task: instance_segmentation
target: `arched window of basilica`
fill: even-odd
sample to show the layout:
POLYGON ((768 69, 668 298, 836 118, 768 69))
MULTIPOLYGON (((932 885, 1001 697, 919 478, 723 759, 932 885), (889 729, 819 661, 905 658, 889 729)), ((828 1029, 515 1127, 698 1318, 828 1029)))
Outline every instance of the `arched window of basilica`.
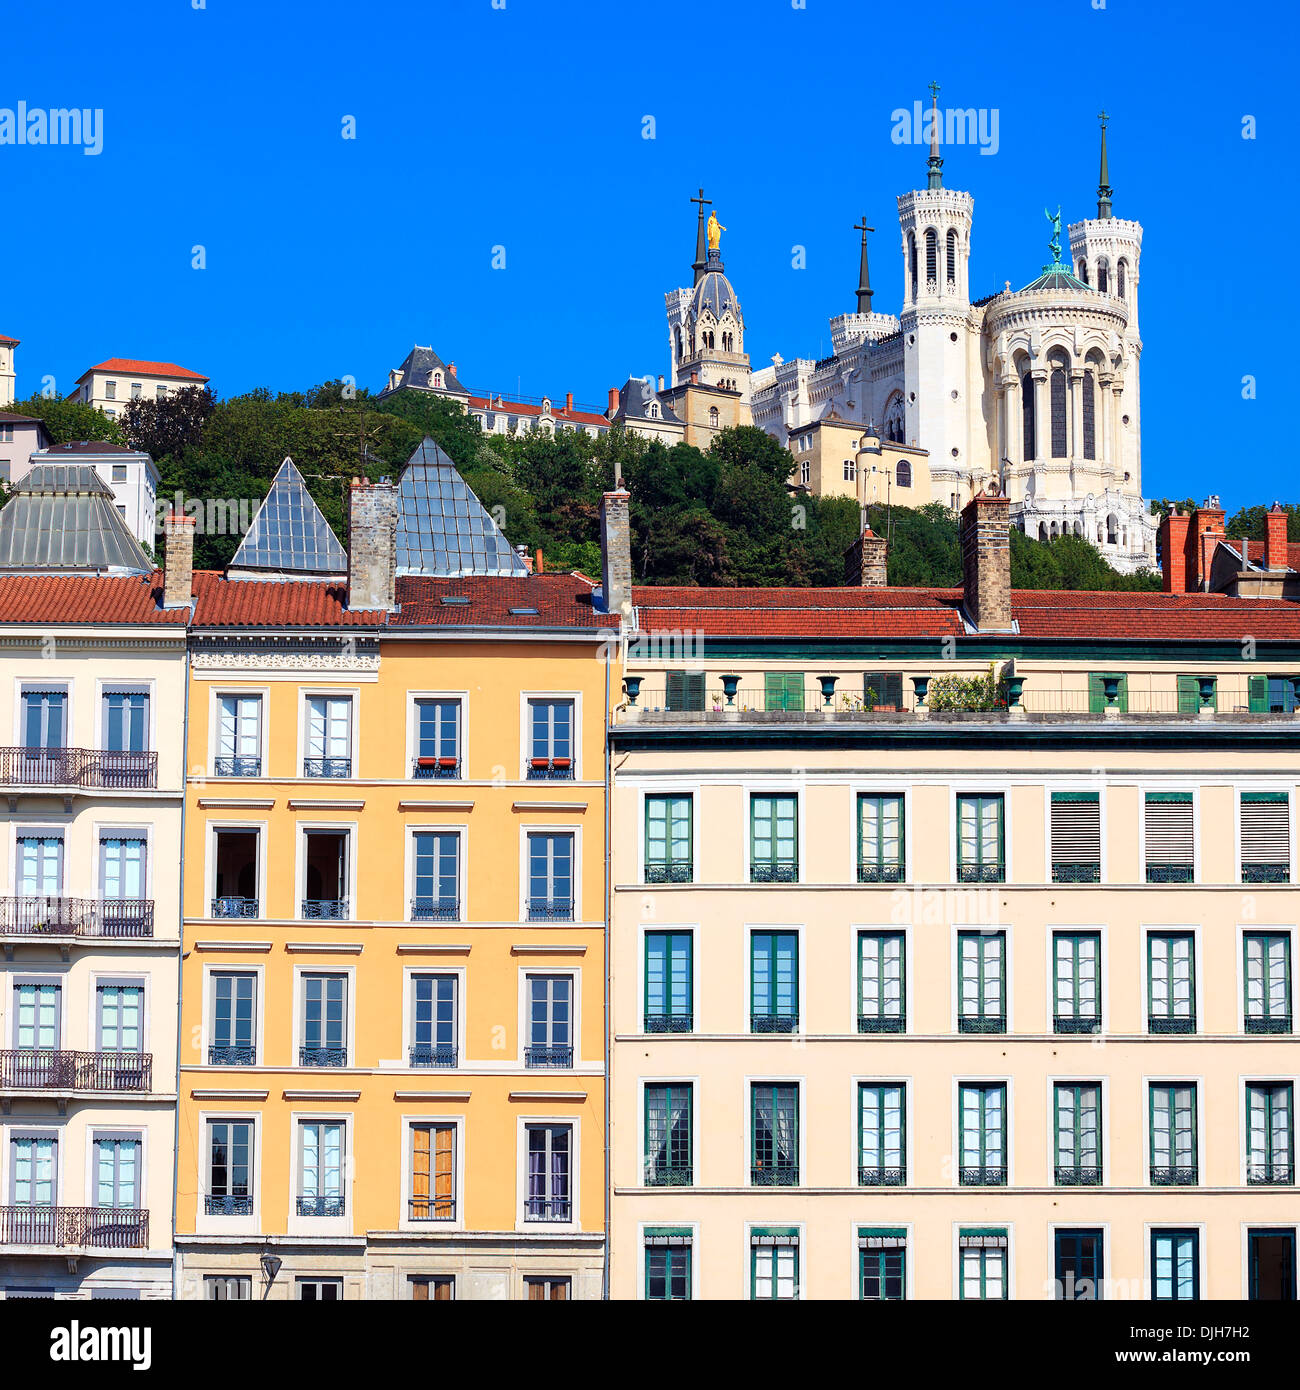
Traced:
POLYGON ((680 361, 683 355, 682 338, 682 331, 679 324, 675 329, 676 358, 680 361))
POLYGON ((1097 265, 1097 287, 1100 292, 1105 293, 1109 293, 1109 268, 1108 261, 1104 258, 1099 258, 1097 265))
POLYGON ((909 231, 908 236, 908 259, 911 293, 911 297, 915 300, 918 285, 917 250, 915 234, 909 231))
POLYGON ((928 228, 925 233, 927 283, 932 284, 937 281, 938 257, 938 236, 935 228, 928 228))
POLYGON ((1037 458, 1036 447, 1036 411, 1035 384, 1030 373, 1025 371, 1021 379, 1023 457, 1025 461, 1033 461, 1037 458))
POLYGON ((1088 284, 1088 269, 1086 261, 1081 259, 1078 263, 1078 277, 1084 284, 1088 284))
POLYGON ((1107 543, 1112 546, 1118 545, 1118 520, 1114 513, 1110 513, 1106 520, 1107 543))
POLYGON ((1085 370, 1081 387, 1082 403, 1083 458, 1096 459, 1095 434, 1095 381, 1093 369, 1089 368, 1085 370))
POLYGON ((1125 260, 1121 259, 1118 263, 1118 270, 1117 277, 1118 283, 1117 287, 1118 291, 1118 296, 1122 299, 1126 298, 1126 274, 1127 268, 1125 260))
POLYGON ((887 403, 884 419, 884 438, 886 442, 899 443, 905 442, 905 413, 902 395, 896 392, 887 403))
POLYGON ((716 429, 719 425, 719 409, 715 406, 709 408, 709 421, 710 427, 716 429))
POLYGON ((912 468, 909 460, 900 459, 897 464, 896 475, 899 488, 910 488, 912 484, 912 468))
POLYGON ((1049 385, 1050 391, 1051 455, 1054 459, 1067 457, 1068 358, 1062 350, 1055 349, 1047 355, 1050 369, 1049 385))
POLYGON ((946 268, 948 281, 955 282, 957 278, 957 232, 951 228, 947 233, 946 246, 947 252, 946 256, 947 262, 946 268))
POLYGON ((1040 522, 1039 531, 1039 540, 1042 542, 1046 542, 1049 538, 1048 527, 1046 521, 1040 522))

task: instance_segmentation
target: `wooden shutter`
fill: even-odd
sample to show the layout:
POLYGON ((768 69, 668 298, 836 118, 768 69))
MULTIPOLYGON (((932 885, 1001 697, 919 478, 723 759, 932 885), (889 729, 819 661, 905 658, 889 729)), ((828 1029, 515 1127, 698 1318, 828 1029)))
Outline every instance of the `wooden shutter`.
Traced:
POLYGON ((417 1127, 412 1129, 412 1185, 413 1215, 418 1217, 429 1215, 428 1207, 430 1172, 430 1147, 431 1133, 428 1127, 417 1127))
POLYGON ((1088 679, 1089 701, 1089 713, 1101 713, 1107 708, 1104 682, 1106 678, 1118 679, 1118 685, 1116 707, 1122 712, 1128 712, 1127 676, 1121 674, 1111 673, 1090 673, 1088 679))
POLYGON ((1196 713, 1199 707, 1199 681, 1195 676, 1179 675, 1177 679, 1177 706, 1178 712, 1183 714, 1196 713))
POLYGON ((1248 694, 1249 712, 1267 713, 1269 709, 1268 686, 1268 677, 1261 675, 1253 675, 1248 678, 1248 694))
POLYGON ((440 1216, 452 1215, 453 1185, 453 1150, 454 1130, 451 1125, 437 1127, 433 1133, 434 1147, 433 1156, 435 1211, 440 1216))
POLYGON ((705 677, 703 672, 668 672, 666 680, 666 706, 671 711, 700 711, 704 710, 705 692, 705 677))
POLYGON ((1056 866, 1100 866, 1101 840, 1099 794, 1095 792, 1052 793, 1051 804, 1051 856, 1055 875, 1056 866))
POLYGON ((1193 803, 1191 793, 1148 793, 1145 806, 1146 858, 1148 866, 1155 865, 1185 866, 1189 872, 1194 863, 1193 803))
POLYGON ((1249 866, 1274 866, 1290 870, 1290 808, 1288 794, 1283 793, 1241 793, 1241 859, 1244 875, 1249 866))
POLYGON ((429 1301, 429 1281, 415 1278, 412 1282, 412 1301, 429 1301))
POLYGON ((528 1294, 527 1296, 529 1301, 543 1301, 547 1297, 545 1281, 537 1279, 528 1280, 528 1294))
POLYGON ((765 676, 765 706, 768 711, 801 711, 804 707, 804 682, 803 673, 791 673, 767 672, 765 676))

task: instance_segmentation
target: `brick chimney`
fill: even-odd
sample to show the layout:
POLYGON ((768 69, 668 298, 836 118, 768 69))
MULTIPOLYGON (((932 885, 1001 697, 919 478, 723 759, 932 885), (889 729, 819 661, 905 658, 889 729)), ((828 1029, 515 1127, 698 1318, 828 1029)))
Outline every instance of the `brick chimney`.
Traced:
POLYGON ((574 409, 573 394, 572 392, 566 392, 564 411, 571 413, 574 409))
POLYGON ((1194 512, 1191 522, 1189 541, 1191 568, 1189 589, 1205 590, 1208 586, 1214 553, 1220 541, 1226 538, 1224 525, 1225 513, 1217 495, 1212 495, 1194 512))
POLYGON ((882 537, 876 536, 869 525, 864 525, 862 533, 845 554, 845 585, 866 588, 882 588, 887 586, 887 541, 882 537))
POLYGON ((1162 519, 1159 530, 1159 542, 1161 555, 1162 591, 1168 593, 1182 593, 1187 591, 1187 543, 1190 518, 1176 508, 1162 519))
POLYGON ((1010 572, 1009 500, 1005 495, 980 492, 968 503, 961 514, 960 534, 963 572, 964 606, 966 615, 979 631, 1012 631, 1010 572))
POLYGON ((1264 544, 1263 565, 1266 570, 1280 570, 1288 567, 1287 514, 1278 502, 1274 502, 1266 516, 1266 538, 1264 544))
POLYGON ((448 377, 454 378, 456 375, 456 365, 454 361, 447 363, 447 371, 448 377))
POLYGON ((621 617, 625 626, 630 626, 632 603, 632 572, 630 546, 630 493, 620 488, 603 494, 601 508, 602 591, 604 612, 621 617))
POLYGON ((396 531, 397 523, 397 486, 388 482, 373 483, 353 478, 349 498, 348 573, 348 607, 353 610, 395 610, 396 531))
POLYGON ((189 606, 192 600, 193 582, 193 560, 196 519, 170 509, 164 517, 164 580, 163 609, 171 609, 189 606))
POLYGON ((611 387, 608 391, 608 395, 607 416, 611 418, 617 413, 619 406, 619 392, 618 388, 611 387))
POLYGON ((543 551, 540 547, 535 550, 535 564, 534 573, 539 574, 544 573, 544 555, 543 551))

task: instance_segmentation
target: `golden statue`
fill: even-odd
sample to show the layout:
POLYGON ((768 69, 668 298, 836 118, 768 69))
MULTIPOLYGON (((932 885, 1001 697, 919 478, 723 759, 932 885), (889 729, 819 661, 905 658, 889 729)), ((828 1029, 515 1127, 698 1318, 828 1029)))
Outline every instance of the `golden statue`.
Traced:
POLYGON ((711 211, 707 226, 708 245, 710 250, 715 252, 719 250, 721 232, 726 230, 725 226, 720 224, 716 216, 716 211, 711 211))

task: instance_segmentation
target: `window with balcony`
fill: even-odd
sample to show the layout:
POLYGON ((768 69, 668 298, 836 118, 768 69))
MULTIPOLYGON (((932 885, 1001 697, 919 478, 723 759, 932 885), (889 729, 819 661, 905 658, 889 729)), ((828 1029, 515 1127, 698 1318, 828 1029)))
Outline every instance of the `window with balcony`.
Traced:
POLYGON ((95 1054, 88 1058, 78 1058, 77 1081, 91 1089, 146 1091, 151 1089, 151 1057, 144 1053, 144 982, 138 979, 108 980, 100 979, 95 988, 95 1054))
POLYGON ((1249 1083, 1246 1088, 1247 1155, 1246 1181, 1251 1186, 1290 1185, 1295 1182, 1293 1115, 1293 1086, 1289 1083, 1249 1083))
POLYGON ((152 934, 153 903, 147 896, 147 839, 143 833, 100 834, 99 843, 100 891, 99 913, 102 933, 107 936, 143 936, 152 934))
POLYGON ((700 672, 669 671, 665 680, 665 707, 671 712, 699 712, 704 710, 706 694, 705 685, 705 674, 700 672))
POLYGON ((1008 1241, 1005 1228, 969 1228, 959 1232, 959 1291, 961 1300, 1004 1300, 1008 1298, 1008 1241))
POLYGON ((685 1033, 693 1030, 693 934, 689 931, 659 931, 645 933, 645 1029, 647 1033, 685 1033))
POLYGON ((764 679, 765 689, 765 710, 770 711, 803 711, 805 706, 804 699, 804 676, 802 672, 767 672, 764 679))
POLYGON ((299 1165, 296 1210, 298 1216, 319 1217, 339 1217, 345 1215, 345 1127, 341 1121, 299 1121, 298 1126, 298 1143, 299 1165))
POLYGON ((528 888, 526 910, 528 920, 573 920, 575 911, 574 890, 574 860, 575 838, 572 832, 544 832, 534 831, 527 834, 527 854, 528 888))
POLYGON ((137 1135, 95 1136, 93 1143, 94 1204, 97 1208, 136 1211, 142 1208, 141 1185, 141 1137, 137 1135))
POLYGON ((1148 1032, 1152 1034, 1182 1034, 1196 1032, 1195 939, 1192 933, 1153 933, 1147 939, 1148 1032))
POLYGON ((689 883, 693 881, 693 797, 689 794, 674 795, 648 795, 645 799, 645 882, 650 883, 689 883))
POLYGON ((256 829, 233 828, 213 830, 214 895, 212 905, 212 918, 256 918, 259 914, 259 875, 260 835, 256 829))
MULTIPOLYGON (((56 898, 63 894, 64 839, 61 833, 37 833, 23 830, 18 833, 16 841, 18 891, 21 897, 32 899, 56 898)), ((36 917, 40 916, 39 905, 33 904, 36 917)), ((56 906, 50 904, 49 911, 57 911, 56 906)))
POLYGON ((456 779, 461 776, 462 738, 462 703, 458 698, 420 698, 415 701, 415 719, 416 749, 412 774, 416 779, 456 779))
POLYGON ((1055 1299, 1062 1301, 1092 1301, 1102 1297, 1104 1274, 1104 1232, 1099 1229, 1058 1229, 1055 1233, 1054 1247, 1055 1299))
POLYGON ((690 1228, 650 1227, 644 1232, 645 1280, 645 1298, 654 1301, 688 1301, 692 1294, 692 1256, 693 1234, 690 1228))
POLYGON ((1240 838, 1241 875, 1243 883, 1288 883, 1290 879, 1291 844, 1289 795, 1285 792, 1242 792, 1240 798, 1240 838))
POLYGON ((799 1296, 799 1234, 797 1228, 783 1227, 751 1228, 751 1299, 756 1300, 796 1300, 799 1296))
POLYGON ((906 1089, 901 1083, 871 1083, 859 1083, 859 1136, 858 1183, 863 1186, 903 1186, 907 1179, 906 1156, 906 1089))
POLYGON ((303 776, 310 778, 349 778, 352 774, 352 696, 314 696, 307 699, 306 710, 306 745, 303 776))
POLYGON ((21 694, 24 746, 28 757, 38 756, 40 752, 50 752, 64 749, 66 745, 68 692, 65 686, 45 688, 24 687, 21 694))
POLYGON ((216 752, 214 759, 214 775, 218 777, 259 777, 262 773, 262 697, 258 695, 232 695, 220 695, 217 704, 216 752))
POLYGON ((1293 713, 1296 707, 1296 690, 1293 677, 1288 675, 1268 675, 1264 676, 1249 676, 1248 681, 1248 702, 1250 712, 1267 713, 1293 713))
POLYGON ((1197 1100, 1195 1083, 1163 1083, 1151 1085, 1149 1091, 1150 1179, 1154 1186, 1195 1185, 1198 1180, 1197 1139, 1197 1100))
POLYGON ((869 709, 888 711, 898 711, 904 709, 903 684, 902 673, 880 671, 865 671, 863 678, 863 697, 865 706, 869 709))
POLYGON ((799 948, 797 932, 751 932, 751 1031, 757 1033, 788 1033, 797 1031, 799 1023, 799 977, 798 960, 799 948))
POLYGON ((1103 1182, 1100 1089, 1096 1082, 1058 1083, 1055 1087, 1055 1152, 1054 1179, 1057 1186, 1097 1186, 1103 1182))
POLYGON ((458 1011, 459 977, 453 973, 433 974, 421 973, 411 976, 411 1005, 412 1035, 409 1057, 411 1067, 455 1068, 458 1064, 458 1011))
POLYGON ((751 1083, 751 1186, 797 1186, 799 1181, 799 1089, 796 1084, 751 1083))
POLYGON ((1004 1033, 1007 1026, 1006 997, 1006 937, 1004 931, 963 931, 958 933, 958 1031, 965 1033, 1004 1033))
POLYGON ((1145 882, 1158 884, 1189 883, 1194 880, 1194 805, 1192 792, 1147 792, 1145 798, 1145 882))
POLYGON ((1099 883, 1101 876, 1101 832, 1099 794, 1095 792, 1052 792, 1051 797, 1051 849, 1052 881, 1056 883, 1099 883))
POLYGON ((460 834, 452 831, 418 831, 412 837, 413 861, 413 897, 411 903, 411 920, 416 921, 457 921, 460 916, 460 834))
POLYGON ((301 904, 301 916, 305 919, 345 920, 350 914, 349 877, 350 844, 348 831, 307 829, 303 831, 304 873, 305 896, 301 904))
POLYGON ((1244 973, 1244 1032, 1258 1034, 1291 1033, 1292 1026, 1291 939, 1288 932, 1251 932, 1243 935, 1244 973))
POLYGON ((529 974, 526 978, 528 1016, 527 1021, 528 1032, 524 1058, 526 1067, 532 1069, 564 1069, 572 1067, 574 1059, 573 1010, 574 976, 566 974, 529 974))
POLYGON ((253 1122, 249 1120, 211 1120, 207 1121, 207 1185, 205 1197, 205 1211, 207 1215, 251 1216, 253 1209, 253 1122))
POLYGON ((904 798, 900 795, 864 794, 858 795, 858 882, 863 883, 899 883, 905 880, 904 843, 904 798))
POLYGON ((1007 1163, 1006 1083, 962 1083, 959 1089, 960 1185, 1005 1186, 1008 1180, 1007 1163))
POLYGON ((858 940, 859 970, 858 1033, 901 1033, 906 1031, 905 939, 902 932, 859 932, 858 940))
POLYGON ((964 883, 999 883, 1005 881, 1004 836, 1004 797, 1000 794, 987 795, 961 795, 957 797, 957 879, 964 883))
POLYGON ((411 1191, 408 1213, 410 1221, 453 1221, 456 1215, 455 1174, 456 1148, 456 1127, 451 1124, 414 1124, 410 1128, 411 1162, 411 1191))
POLYGON ((1100 969, 1100 934, 1091 932, 1053 932, 1054 983, 1053 1031, 1058 1034, 1096 1033, 1101 1030, 1100 969))
POLYGON ((311 973, 301 975, 302 1016, 298 1064, 305 1067, 344 1067, 348 1066, 347 1043, 347 1003, 348 977, 343 974, 311 973))
POLYGON ((796 794, 752 794, 750 802, 750 877, 752 882, 797 882, 799 873, 798 856, 798 803, 796 794))
POLYGON ((1248 1231, 1248 1298, 1252 1301, 1283 1301, 1294 1302, 1296 1298, 1296 1228, 1292 1226, 1272 1229, 1255 1228, 1248 1231))
POLYGON ((210 1036, 207 1060, 210 1066, 253 1066, 256 1061, 256 1007, 257 975, 250 971, 213 971, 210 976, 210 1036))
POLYGON ((692 1083, 654 1083, 644 1086, 645 1140, 644 1181, 647 1186, 691 1186, 693 1179, 692 1123, 693 1089, 692 1083))
POLYGON ((528 700, 528 757, 526 775, 529 780, 572 780, 575 774, 575 702, 571 699, 540 698, 528 700))
POLYGON ((9 1139, 9 1209, 0 1209, 0 1241, 24 1244, 54 1244, 57 1236, 56 1204, 58 1199, 58 1144, 56 1136, 45 1133, 24 1133, 11 1131, 9 1139))
POLYGON ((102 692, 104 751, 115 753, 135 753, 147 751, 149 743, 149 695, 147 691, 116 689, 102 692))
POLYGON ((56 1051, 60 1045, 62 1016, 62 988, 60 982, 37 979, 17 979, 13 986, 13 1046, 20 1051, 56 1051))
POLYGON ((1156 1230, 1151 1232, 1151 1268, 1152 1300, 1157 1301, 1195 1301, 1200 1298, 1199 1233, 1195 1230, 1156 1230))
POLYGON ((529 1222, 570 1222, 573 1218, 572 1168, 571 1163, 572 1129, 570 1125, 526 1125, 527 1157, 527 1186, 525 1200, 525 1219, 529 1222))

